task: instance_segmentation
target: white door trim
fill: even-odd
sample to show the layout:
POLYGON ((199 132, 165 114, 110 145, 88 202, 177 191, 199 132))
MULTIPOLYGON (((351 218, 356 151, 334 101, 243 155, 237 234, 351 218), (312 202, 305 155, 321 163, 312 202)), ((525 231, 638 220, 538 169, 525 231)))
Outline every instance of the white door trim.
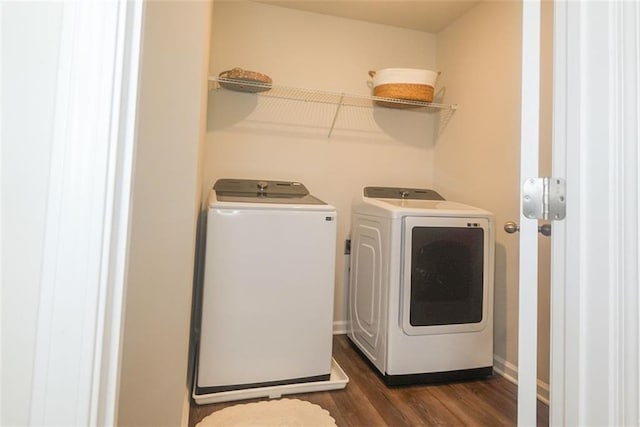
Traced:
MULTIPOLYGON (((537 347, 538 275, 538 220, 525 218, 521 202, 519 244, 520 249, 519 260, 518 361, 518 425, 535 425, 537 404, 537 347)), ((520 185, 521 193, 525 179, 538 177, 539 151, 540 62, 541 13, 539 0, 523 1, 522 54, 521 124, 520 185)), ((525 196, 521 194, 521 200, 525 196)))
POLYGON ((551 340, 551 425, 638 425, 639 421, 639 306, 639 193, 638 148, 640 115, 640 5, 636 2, 581 2, 557 1, 555 9, 554 143, 553 160, 553 175, 567 178, 567 221, 554 224, 554 237, 552 241, 551 340))
POLYGON ((111 425, 115 424, 122 310, 134 131, 141 21, 141 2, 65 2, 63 6, 57 86, 42 272, 30 417, 30 425, 111 425))

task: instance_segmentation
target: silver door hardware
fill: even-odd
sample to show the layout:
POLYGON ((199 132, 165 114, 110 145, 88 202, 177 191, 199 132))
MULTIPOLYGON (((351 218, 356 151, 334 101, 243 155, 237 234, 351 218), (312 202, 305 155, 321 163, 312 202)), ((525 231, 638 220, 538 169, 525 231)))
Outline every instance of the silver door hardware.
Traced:
POLYGON ((542 226, 541 224, 538 228, 539 233, 547 237, 550 236, 551 236, 551 231, 552 227, 551 224, 543 224, 542 226))
POLYGON ((504 225, 504 229, 506 233, 512 234, 516 232, 519 232, 519 226, 516 222, 512 221, 507 221, 504 225))
MULTIPOLYGON (((507 221, 504 225, 504 229, 506 233, 512 234, 519 231, 519 226, 516 222, 512 221, 507 221)), ((538 232, 543 235, 547 237, 551 235, 551 224, 543 224, 538 227, 538 232)))
POLYGON ((524 216, 531 219, 552 220, 561 220, 565 218, 566 212, 566 188, 564 179, 547 177, 540 178, 530 178, 525 181, 523 185, 523 212, 524 216))

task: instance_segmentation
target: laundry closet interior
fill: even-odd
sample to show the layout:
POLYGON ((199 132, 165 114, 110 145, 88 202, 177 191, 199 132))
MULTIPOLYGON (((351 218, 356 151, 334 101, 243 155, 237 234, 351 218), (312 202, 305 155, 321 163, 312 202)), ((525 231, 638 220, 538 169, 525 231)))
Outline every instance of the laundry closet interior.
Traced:
MULTIPOLYGON (((494 370, 514 378, 517 374, 518 269, 518 238, 501 230, 504 222, 519 218, 519 179, 522 3, 499 1, 468 2, 466 9, 440 29, 430 32, 290 8, 291 2, 214 1, 209 72, 211 78, 236 67, 270 75, 274 86, 297 88, 304 92, 337 94, 338 102, 318 102, 306 100, 296 93, 278 98, 221 89, 212 81, 208 96, 206 137, 203 164, 203 206, 216 179, 235 178, 295 181, 303 183, 313 195, 336 207, 337 225, 333 327, 334 333, 347 333, 349 259, 344 250, 350 235, 352 204, 366 186, 432 188, 446 198, 492 212, 495 217, 494 370), (372 94, 370 70, 401 67, 440 71, 433 100, 444 107, 436 109, 387 108, 373 105, 353 106, 340 104, 342 94, 368 97, 372 94)), ((543 4, 541 107, 541 146, 550 144, 551 49, 551 7, 543 4)), ((541 261, 538 379, 548 384, 548 282, 544 255, 541 261)), ((345 2, 345 6, 367 8, 365 2, 345 2)), ((397 7, 412 7, 413 2, 397 2, 397 7)), ((548 250, 548 243, 541 239, 541 251, 548 250)))

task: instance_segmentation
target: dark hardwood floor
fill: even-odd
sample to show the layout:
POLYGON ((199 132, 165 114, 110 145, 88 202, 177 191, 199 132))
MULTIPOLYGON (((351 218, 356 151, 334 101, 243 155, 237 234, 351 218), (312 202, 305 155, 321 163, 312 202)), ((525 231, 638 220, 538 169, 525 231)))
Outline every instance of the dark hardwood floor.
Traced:
MULTIPOLYGON (((358 353, 345 335, 336 335, 333 341, 333 356, 349 378, 349 382, 343 390, 286 395, 282 398, 295 398, 308 401, 319 405, 330 412, 338 427, 361 426, 457 426, 464 425, 483 426, 516 425, 517 387, 499 375, 483 380, 430 385, 399 387, 388 388, 358 353)), ((206 416, 217 410, 240 403, 247 403, 255 400, 240 401, 198 406, 192 403, 190 414, 189 427, 194 426, 206 416)), ((538 401, 538 426, 548 426, 548 406, 538 401)))

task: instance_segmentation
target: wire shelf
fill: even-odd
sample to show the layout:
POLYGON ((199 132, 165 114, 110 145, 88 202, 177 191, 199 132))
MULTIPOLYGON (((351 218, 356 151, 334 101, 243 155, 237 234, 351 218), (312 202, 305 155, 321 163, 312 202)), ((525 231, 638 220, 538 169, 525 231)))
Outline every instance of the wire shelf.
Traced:
POLYGON ((306 102, 335 105, 337 107, 329 133, 330 137, 341 107, 345 106, 349 107, 406 109, 412 111, 436 112, 443 111, 447 112, 449 117, 457 108, 457 103, 451 105, 373 96, 369 96, 291 87, 248 81, 241 81, 213 76, 209 78, 209 90, 218 89, 254 93, 260 96, 306 102))

